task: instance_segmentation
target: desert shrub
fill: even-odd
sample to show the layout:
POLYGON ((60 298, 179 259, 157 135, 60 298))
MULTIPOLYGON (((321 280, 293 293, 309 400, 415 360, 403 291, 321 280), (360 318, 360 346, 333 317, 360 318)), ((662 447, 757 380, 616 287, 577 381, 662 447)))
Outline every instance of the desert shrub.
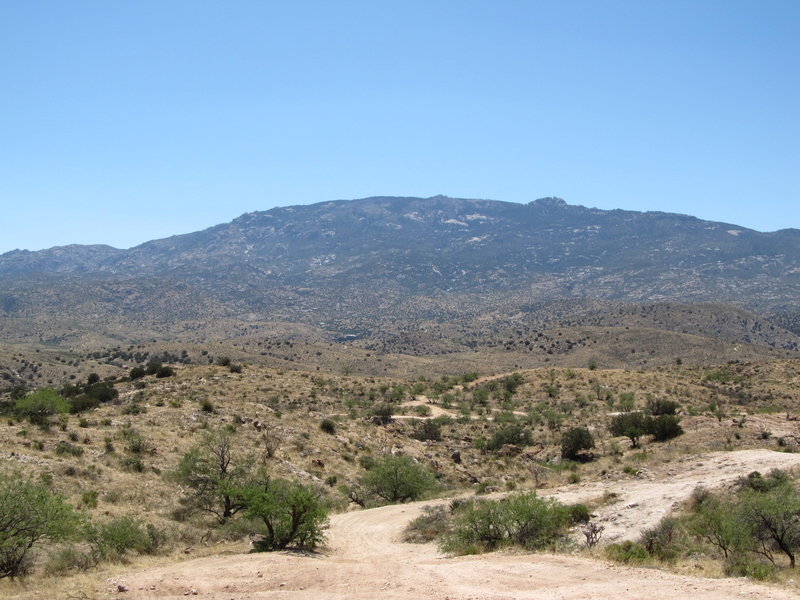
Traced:
POLYGON ((413 424, 413 431, 411 435, 412 438, 422 441, 437 441, 441 440, 441 426, 439 422, 430 419, 417 421, 413 424))
POLYGON ((635 407, 635 394, 632 392, 623 392, 625 393, 620 393, 617 401, 617 405, 619 410, 627 412, 632 411, 635 407))
POLYGON ((646 433, 646 418, 642 413, 636 412, 631 412, 614 416, 611 421, 609 427, 609 432, 615 436, 624 436, 629 438, 633 448, 638 448, 641 436, 646 433))
POLYGON ((131 380, 135 380, 143 378, 146 374, 144 367, 136 366, 131 369, 129 373, 129 377, 131 380))
POLYGON ((738 383, 744 380, 744 377, 736 373, 729 365, 728 366, 714 370, 706 371, 705 377, 707 380, 722 383, 729 383, 731 382, 738 383))
POLYGON ((748 541, 747 532, 730 504, 705 491, 700 501, 696 501, 692 512, 687 519, 687 527, 690 533, 720 550, 726 560, 747 547, 748 541))
POLYGON ((329 418, 324 418, 320 423, 320 430, 327 434, 334 435, 336 432, 336 422, 329 418))
POLYGON ((570 460, 585 460, 588 458, 585 451, 591 450, 595 445, 594 439, 590 431, 584 427, 573 427, 563 434, 561 442, 561 454, 562 458, 570 460))
POLYGON ((681 532, 680 523, 678 519, 671 517, 664 517, 654 528, 643 530, 640 540, 641 545, 645 548, 649 555, 653 556, 661 560, 672 560, 677 556, 681 546, 681 532))
POLYGON ((740 517, 748 527, 755 541, 756 552, 761 554, 774 563, 771 552, 783 553, 789 559, 790 567, 794 567, 796 562, 796 554, 800 549, 800 492, 790 483, 781 483, 763 492, 751 489, 741 491, 740 517))
POLYGON ((150 523, 146 523, 134 517, 127 515, 101 523, 91 523, 86 526, 85 537, 89 543, 93 554, 98 560, 119 560, 129 553, 143 554, 154 554, 164 545, 166 538, 165 534, 150 523))
POLYGON ((403 541, 413 543, 426 543, 434 541, 442 536, 449 531, 450 525, 450 514, 444 506, 425 506, 421 515, 410 522, 403 531, 403 541))
POLYGON ((100 405, 100 400, 87 394, 82 394, 77 396, 76 396, 69 399, 69 412, 76 414, 90 410, 100 405))
POLYGON ((477 550, 490 551, 505 545, 517 545, 529 550, 541 549, 550 545, 565 532, 571 521, 569 508, 552 499, 540 498, 534 493, 512 494, 500 500, 492 501, 483 500, 461 503, 455 512, 451 530, 443 535, 440 542, 443 551, 460 554, 477 550))
POLYGON ((96 566, 97 560, 90 552, 71 544, 54 549, 49 553, 44 564, 44 570, 47 575, 65 575, 75 572, 84 572, 96 566))
POLYGON ((82 493, 81 498, 80 506, 84 508, 96 508, 98 503, 98 499, 99 493, 97 490, 89 490, 82 493))
POLYGON ((156 378, 165 378, 169 377, 174 376, 175 372, 173 368, 169 366, 163 365, 158 368, 155 373, 156 378))
POLYGON ((679 403, 666 399, 647 399, 647 409, 650 414, 654 416, 665 415, 675 415, 680 407, 679 403))
POLYGON ((800 549, 800 492, 781 470, 765 477, 756 471, 740 479, 736 493, 715 495, 707 492, 700 502, 694 502, 691 513, 685 518, 687 530, 697 538, 720 551, 726 561, 726 570, 734 574, 743 574, 757 578, 769 575, 770 568, 758 565, 767 560, 770 564, 777 567, 779 555, 784 555, 791 567, 795 567, 796 555, 800 549))
POLYGON ((464 554, 467 549, 471 553, 476 549, 483 551, 490 551, 496 549, 507 539, 504 524, 505 518, 499 501, 474 501, 462 503, 454 516, 452 529, 439 540, 442 551, 458 554, 464 554))
POLYGON ((60 414, 64 414, 68 412, 70 408, 69 403, 61 396, 56 391, 49 388, 45 388, 29 394, 15 401, 15 411, 19 418, 23 419, 27 418, 31 423, 45 428, 49 427, 51 417, 60 414))
POLYGON ((753 490, 759 492, 766 492, 778 486, 788 483, 789 479, 785 472, 779 469, 774 469, 765 477, 758 471, 751 472, 747 476, 741 477, 737 480, 737 486, 742 490, 753 490))
POLYGON ((52 493, 44 487, 18 475, 0 475, 0 578, 17 576, 25 572, 32 549, 45 542, 50 543, 69 538, 75 531, 78 524, 78 518, 72 507, 60 496, 52 493))
POLYGON ((119 465, 122 469, 130 472, 143 473, 145 470, 145 465, 139 456, 128 456, 120 458, 119 465))
POLYGON ((399 503, 408 501, 417 500, 438 486, 435 477, 431 471, 408 456, 399 454, 400 455, 387 455, 376 461, 363 477, 362 484, 368 492, 390 503, 399 503))
POLYGON ((495 451, 506 445, 527 446, 532 444, 533 440, 530 431, 526 428, 516 424, 501 428, 494 432, 493 436, 487 442, 487 449, 491 451, 495 451))
POLYGON ((358 464, 364 469, 368 471, 378 464, 378 462, 376 458, 370 455, 361 455, 358 459, 358 464))
POLYGON ((84 451, 82 447, 74 445, 64 441, 59 441, 55 448, 55 453, 60 456, 65 456, 65 455, 77 457, 83 455, 84 451))
POLYGON ((676 437, 682 434, 683 430, 679 423, 680 419, 678 416, 670 414, 662 414, 658 416, 650 418, 646 421, 646 431, 653 436, 654 441, 665 441, 676 437))
POLYGON ((232 433, 225 430, 205 431, 201 441, 182 457, 177 467, 170 475, 171 479, 182 486, 184 494, 181 502, 188 507, 212 514, 222 523, 246 507, 237 490, 251 484, 252 458, 241 452, 232 433))
POLYGON ((774 578, 776 571, 775 565, 771 563, 766 563, 752 556, 742 554, 738 554, 725 562, 724 571, 726 575, 736 577, 746 577, 761 581, 770 580, 774 578))
POLYGON ((373 422, 383 425, 391 423, 395 408, 391 403, 381 403, 372 408, 370 414, 373 422))
POLYGON ((263 539, 255 543, 255 549, 261 551, 280 550, 290 547, 306 549, 312 549, 322 542, 327 521, 327 512, 317 493, 311 488, 300 483, 282 479, 271 479, 263 483, 250 485, 240 489, 238 493, 243 500, 249 517, 259 519, 264 523, 267 532, 263 539))
POLYGON ((125 449, 128 453, 138 455, 143 454, 149 450, 149 444, 146 438, 141 433, 130 427, 120 430, 120 435, 123 439, 125 443, 125 449))
POLYGON ((650 555, 643 545, 628 540, 621 543, 614 543, 606 547, 605 553, 607 558, 614 561, 629 564, 640 564, 646 562, 650 559, 650 555))
POLYGON ((96 382, 93 384, 86 387, 86 394, 101 403, 105 403, 110 402, 118 398, 119 394, 118 390, 114 386, 112 382, 106 381, 108 382, 96 382))
POLYGON ((578 503, 579 504, 568 505, 567 507, 569 511, 570 523, 575 524, 588 523, 590 519, 590 511, 586 505, 578 503))

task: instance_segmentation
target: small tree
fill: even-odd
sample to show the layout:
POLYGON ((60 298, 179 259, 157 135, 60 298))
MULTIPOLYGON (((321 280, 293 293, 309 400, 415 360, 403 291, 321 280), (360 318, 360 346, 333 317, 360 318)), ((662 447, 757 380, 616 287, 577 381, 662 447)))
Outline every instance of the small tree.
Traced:
POLYGON ((437 484, 433 473, 427 468, 406 455, 386 455, 373 466, 363 478, 363 485, 368 491, 390 503, 398 503, 420 499, 426 493, 436 488, 437 484))
POLYGON ((61 496, 53 494, 44 487, 17 475, 0 476, 0 578, 16 576, 23 573, 32 548, 38 543, 46 541, 55 542, 69 537, 75 530, 78 524, 78 517, 61 496))
POLYGON ((647 400, 647 409, 650 414, 654 416, 665 415, 675 415, 680 407, 678 403, 674 401, 665 399, 656 399, 652 398, 647 400))
POLYGON ((373 422, 382 425, 386 425, 392 421, 392 416, 394 413, 395 407, 390 403, 381 403, 373 407, 371 411, 370 411, 373 422))
POLYGON ((247 508, 247 515, 262 520, 267 529, 267 536, 256 544, 256 549, 264 551, 279 550, 291 547, 312 549, 323 541, 323 532, 327 522, 327 513, 317 493, 311 488, 296 482, 283 479, 270 479, 263 483, 248 486, 238 491, 247 508))
POLYGON ((646 422, 646 431, 653 436, 654 441, 665 441, 676 437, 682 434, 683 430, 680 424, 680 417, 672 414, 661 414, 654 417, 648 418, 646 422))
POLYGON ((645 434, 647 425, 645 416, 641 413, 637 412, 619 414, 612 418, 609 428, 610 433, 615 436, 624 436, 630 439, 633 448, 638 448, 641 436, 645 434))
POLYGON ((579 460, 586 459, 587 455, 585 452, 595 447, 594 439, 590 431, 584 427, 573 427, 563 434, 561 444, 561 454, 562 458, 570 460, 579 460))
POLYGON ((213 514, 221 524, 246 507, 237 492, 250 482, 252 461, 245 456, 237 456, 233 435, 227 431, 205 432, 201 442, 182 457, 176 469, 172 474, 173 479, 185 487, 184 503, 190 507, 213 514))
POLYGON ((702 501, 695 509, 688 521, 688 527, 691 532, 719 549, 726 560, 735 552, 746 547, 747 543, 747 527, 743 526, 731 505, 714 496, 710 496, 702 501))
POLYGON ((751 528, 754 536, 758 541, 759 552, 772 561, 770 550, 775 549, 786 555, 790 563, 790 567, 794 568, 796 563, 796 554, 800 549, 800 493, 791 483, 783 483, 763 492, 750 489, 743 492, 741 512, 742 517, 751 528))
POLYGON ((48 388, 44 388, 16 400, 15 405, 15 410, 18 415, 23 418, 28 418, 30 422, 44 428, 49 427, 50 417, 59 414, 67 413, 70 408, 69 403, 53 389, 48 388))

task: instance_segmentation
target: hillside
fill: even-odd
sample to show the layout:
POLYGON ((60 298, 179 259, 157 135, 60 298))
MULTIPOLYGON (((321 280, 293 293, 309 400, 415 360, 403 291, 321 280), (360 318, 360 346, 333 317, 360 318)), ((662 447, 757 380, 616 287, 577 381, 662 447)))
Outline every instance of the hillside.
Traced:
MULTIPOLYGON (((421 510, 421 505, 388 507, 362 512, 348 501, 348 489, 358 485, 375 460, 387 454, 404 453, 434 472, 445 497, 534 489, 567 502, 586 502, 606 529, 605 542, 634 538, 689 496, 699 483, 712 487, 727 485, 753 470, 796 466, 800 429, 797 413, 798 361, 786 360, 693 368, 675 366, 649 371, 548 368, 484 377, 458 375, 430 380, 323 374, 250 366, 239 371, 221 365, 175 366, 175 376, 115 381, 119 397, 77 415, 60 415, 47 429, 7 416, 0 431, 4 472, 20 469, 63 495, 87 517, 101 522, 130 515, 167 534, 157 564, 131 554, 132 565, 110 564, 83 574, 79 566, 59 562, 58 555, 41 552, 33 566, 40 575, 25 582, 0 582, 0 595, 22 599, 67 593, 103 598, 118 581, 130 586, 133 597, 178 596, 193 588, 214 598, 230 597, 237 585, 241 596, 256 598, 265 585, 302 597, 334 593, 345 580, 360 586, 365 598, 385 582, 375 578, 374 557, 384 555, 384 566, 412 561, 423 570, 436 563, 437 582, 430 590, 443 594, 463 593, 447 576, 478 565, 490 569, 511 563, 558 565, 560 575, 550 582, 554 589, 584 588, 569 572, 576 564, 604 580, 616 597, 629 597, 622 588, 636 572, 592 560, 593 555, 552 557, 509 555, 446 559, 431 546, 413 547, 397 543, 399 529, 421 510), (287 553, 246 557, 248 536, 259 529, 250 521, 238 518, 223 526, 204 513, 186 513, 182 499, 188 491, 169 478, 184 454, 201 442, 209 431, 226 431, 234 441, 232 459, 266 467, 272 477, 289 477, 314 487, 336 513, 323 554, 307 556, 287 553), (678 402, 683 434, 664 443, 646 438, 634 449, 626 438, 611 435, 608 424, 619 410, 644 409, 651 397, 678 402), (560 460, 560 436, 573 426, 588 427, 596 439, 595 457, 590 463, 560 460), (530 443, 493 448, 485 444, 515 425, 531 433, 530 443), (383 424, 373 419, 376 407, 390 403, 395 417, 383 424), (260 578, 249 567, 254 561, 271 566, 260 578), (332 570, 320 580, 312 576, 322 564, 332 570)), ((699 556, 679 565, 689 573, 721 574, 711 559, 699 556)), ((764 590, 736 580, 712 584, 729 595, 764 590)), ((663 573, 658 580, 685 588, 710 584, 663 573)), ((515 577, 504 582, 511 595, 528 583, 515 577)), ((498 583, 469 583, 485 594, 498 583)), ((397 588, 397 598, 412 597, 414 590, 397 588)), ((775 598, 792 592, 789 580, 775 598)))

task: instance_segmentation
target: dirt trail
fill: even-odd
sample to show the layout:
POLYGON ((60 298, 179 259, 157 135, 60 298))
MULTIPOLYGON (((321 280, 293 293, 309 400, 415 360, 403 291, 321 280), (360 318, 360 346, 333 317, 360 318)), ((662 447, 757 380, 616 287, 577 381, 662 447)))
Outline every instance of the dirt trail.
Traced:
MULTIPOLYGON (((705 600, 727 600, 733 598, 754 598, 797 599, 797 591, 772 588, 737 579, 703 579, 671 574, 653 569, 632 568, 576 556, 562 555, 499 553, 477 556, 450 558, 442 556, 433 545, 406 544, 399 541, 403 528, 430 501, 341 514, 332 517, 327 550, 315 555, 283 553, 214 556, 132 572, 109 583, 123 582, 131 589, 123 597, 134 599, 157 598, 184 598, 194 591, 199 598, 218 600, 252 600, 264 598, 303 600, 334 599, 364 599, 417 600, 423 598, 439 600, 584 599, 636 599, 646 597, 676 600, 698 595, 705 600)), ((680 465, 672 464, 665 473, 625 482, 607 482, 552 490, 552 495, 568 502, 595 497, 609 489, 620 495, 615 502, 597 511, 606 528, 606 539, 635 537, 642 528, 655 524, 675 503, 687 497, 697 485, 716 487, 751 471, 800 465, 800 455, 756 450, 731 453, 715 453, 687 459, 680 465)))

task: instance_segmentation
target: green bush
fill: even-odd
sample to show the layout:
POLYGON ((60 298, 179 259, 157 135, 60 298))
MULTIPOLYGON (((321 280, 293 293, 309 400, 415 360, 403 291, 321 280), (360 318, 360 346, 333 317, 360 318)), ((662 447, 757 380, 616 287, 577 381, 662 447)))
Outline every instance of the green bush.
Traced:
POLYGON ((390 503, 398 503, 417 500, 438 486, 433 473, 426 467, 418 463, 406 455, 387 455, 376 461, 363 478, 362 483, 365 489, 370 493, 390 503))
POLYGON ((654 441, 665 441, 676 437, 682 434, 683 430, 679 423, 680 419, 678 416, 670 414, 662 414, 648 419, 646 425, 646 431, 653 436, 654 441))
POLYGON ((671 400, 663 399, 647 399, 647 409, 650 414, 654 416, 665 415, 675 415, 680 407, 679 403, 671 400))
POLYGON ((413 430, 411 437, 420 441, 437 441, 441 440, 441 425, 438 421, 431 419, 416 421, 413 425, 413 430))
POLYGON ((296 482, 283 479, 271 479, 264 483, 247 486, 239 490, 238 494, 243 500, 247 517, 260 519, 266 527, 267 533, 262 540, 256 542, 255 547, 258 551, 281 550, 290 547, 305 549, 312 549, 321 543, 324 538, 323 532, 327 522, 327 512, 317 493, 311 488, 296 482))
POLYGON ((685 519, 686 529, 699 540, 719 550, 726 561, 726 570, 730 573, 758 578, 770 576, 771 569, 760 562, 766 559, 773 567, 778 565, 780 555, 784 555, 791 567, 795 566, 797 554, 800 550, 800 491, 784 472, 778 471, 765 477, 756 471, 740 479, 738 489, 734 493, 720 494, 705 493, 698 495, 691 512, 685 519))
POLYGON ((44 542, 50 543, 66 539, 74 533, 78 524, 78 518, 72 507, 60 496, 53 494, 43 486, 17 475, 0 475, 0 578, 17 576, 25 572, 33 548, 44 542))
POLYGON ((572 524, 588 523, 590 519, 590 513, 588 508, 586 505, 578 503, 579 504, 569 505, 567 507, 569 511, 570 519, 572 524))
POLYGON ((533 440, 529 430, 519 425, 509 425, 509 426, 498 429, 487 443, 487 449, 491 451, 499 450, 502 446, 506 445, 527 446, 533 444, 533 440))
POLYGON ((699 497, 692 512, 687 519, 687 528, 691 534, 712 545, 722 552, 726 560, 746 549, 748 542, 748 529, 743 527, 735 511, 730 504, 705 491, 699 497))
POLYGON ((561 454, 562 458, 570 460, 585 460, 590 457, 586 455, 586 451, 593 449, 595 445, 594 439, 590 431, 584 427, 573 427, 563 434, 561 442, 561 454))
POLYGON ((97 407, 100 405, 100 401, 96 398, 87 394, 83 394, 76 396, 69 399, 70 410, 68 411, 74 414, 82 413, 97 407))
POLYGON ((70 406, 68 402, 54 390, 48 388, 44 388, 16 400, 15 405, 15 413, 22 419, 26 418, 32 423, 44 427, 48 427, 50 419, 52 416, 69 412, 70 406))
POLYGON ((746 577, 761 581, 766 581, 774 578, 776 571, 775 565, 770 563, 766 563, 751 556, 743 555, 737 555, 726 561, 724 571, 726 575, 736 577, 746 577))
POLYGON ((457 554, 472 553, 477 549, 483 551, 490 551, 506 545, 516 545, 529 550, 533 550, 545 548, 555 542, 559 536, 563 535, 572 521, 569 508, 552 499, 540 498, 534 493, 513 494, 496 501, 479 500, 460 503, 455 512, 452 529, 441 538, 440 544, 443 551, 457 554))
POLYGON ((151 524, 142 521, 134 517, 126 515, 106 522, 97 524, 93 523, 86 526, 85 536, 91 547, 93 555, 98 559, 105 560, 120 560, 129 553, 144 554, 155 554, 163 545, 166 538, 164 534, 151 524))
POLYGON ((158 368, 155 373, 156 378, 165 378, 174 376, 175 372, 173 368, 165 365, 158 368))
POLYGON ((633 448, 638 448, 641 436, 647 432, 646 427, 647 427, 645 415, 638 412, 632 412, 630 413, 625 413, 614 416, 611 421, 609 427, 609 432, 615 436, 624 436, 629 438, 633 448))
POLYGON ((800 492, 789 482, 776 485, 764 492, 748 489, 741 492, 740 509, 740 517, 749 529, 756 542, 756 547, 767 548, 774 552, 786 554, 791 568, 795 567, 796 555, 800 548, 800 492))
POLYGON ((141 473, 145 472, 145 465, 141 458, 137 456, 127 456, 120 458, 119 464, 122 469, 127 471, 141 473))
POLYGON ((336 422, 329 418, 326 418, 321 421, 320 426, 320 430, 327 434, 334 435, 336 432, 336 422))
POLYGON ((49 575, 67 575, 74 572, 84 572, 96 566, 97 560, 89 551, 85 551, 71 544, 59 548, 49 553, 44 566, 45 573, 49 575))
POLYGON ((55 453, 60 456, 68 455, 77 457, 83 455, 84 451, 82 447, 74 445, 64 441, 59 441, 55 448, 55 453))
POLYGON ((234 515, 244 509, 245 505, 237 490, 252 484, 252 466, 254 462, 252 457, 238 451, 235 437, 230 431, 224 430, 204 432, 202 440, 182 457, 177 467, 170 475, 173 480, 184 488, 185 494, 181 502, 188 508, 207 512, 216 516, 220 523, 224 523, 234 515))
POLYGON ((610 544, 605 551, 606 557, 613 561, 620 562, 627 564, 640 564, 646 562, 650 559, 650 555, 644 546, 631 541, 625 541, 621 543, 610 544))
POLYGON ((378 424, 385 425, 391 422, 395 409, 391 403, 380 403, 374 407, 370 412, 373 421, 378 424))
POLYGON ((650 555, 664 561, 673 560, 677 556, 681 546, 681 532, 680 523, 678 519, 671 517, 664 517, 654 528, 643 530, 641 537, 640 542, 650 555))

